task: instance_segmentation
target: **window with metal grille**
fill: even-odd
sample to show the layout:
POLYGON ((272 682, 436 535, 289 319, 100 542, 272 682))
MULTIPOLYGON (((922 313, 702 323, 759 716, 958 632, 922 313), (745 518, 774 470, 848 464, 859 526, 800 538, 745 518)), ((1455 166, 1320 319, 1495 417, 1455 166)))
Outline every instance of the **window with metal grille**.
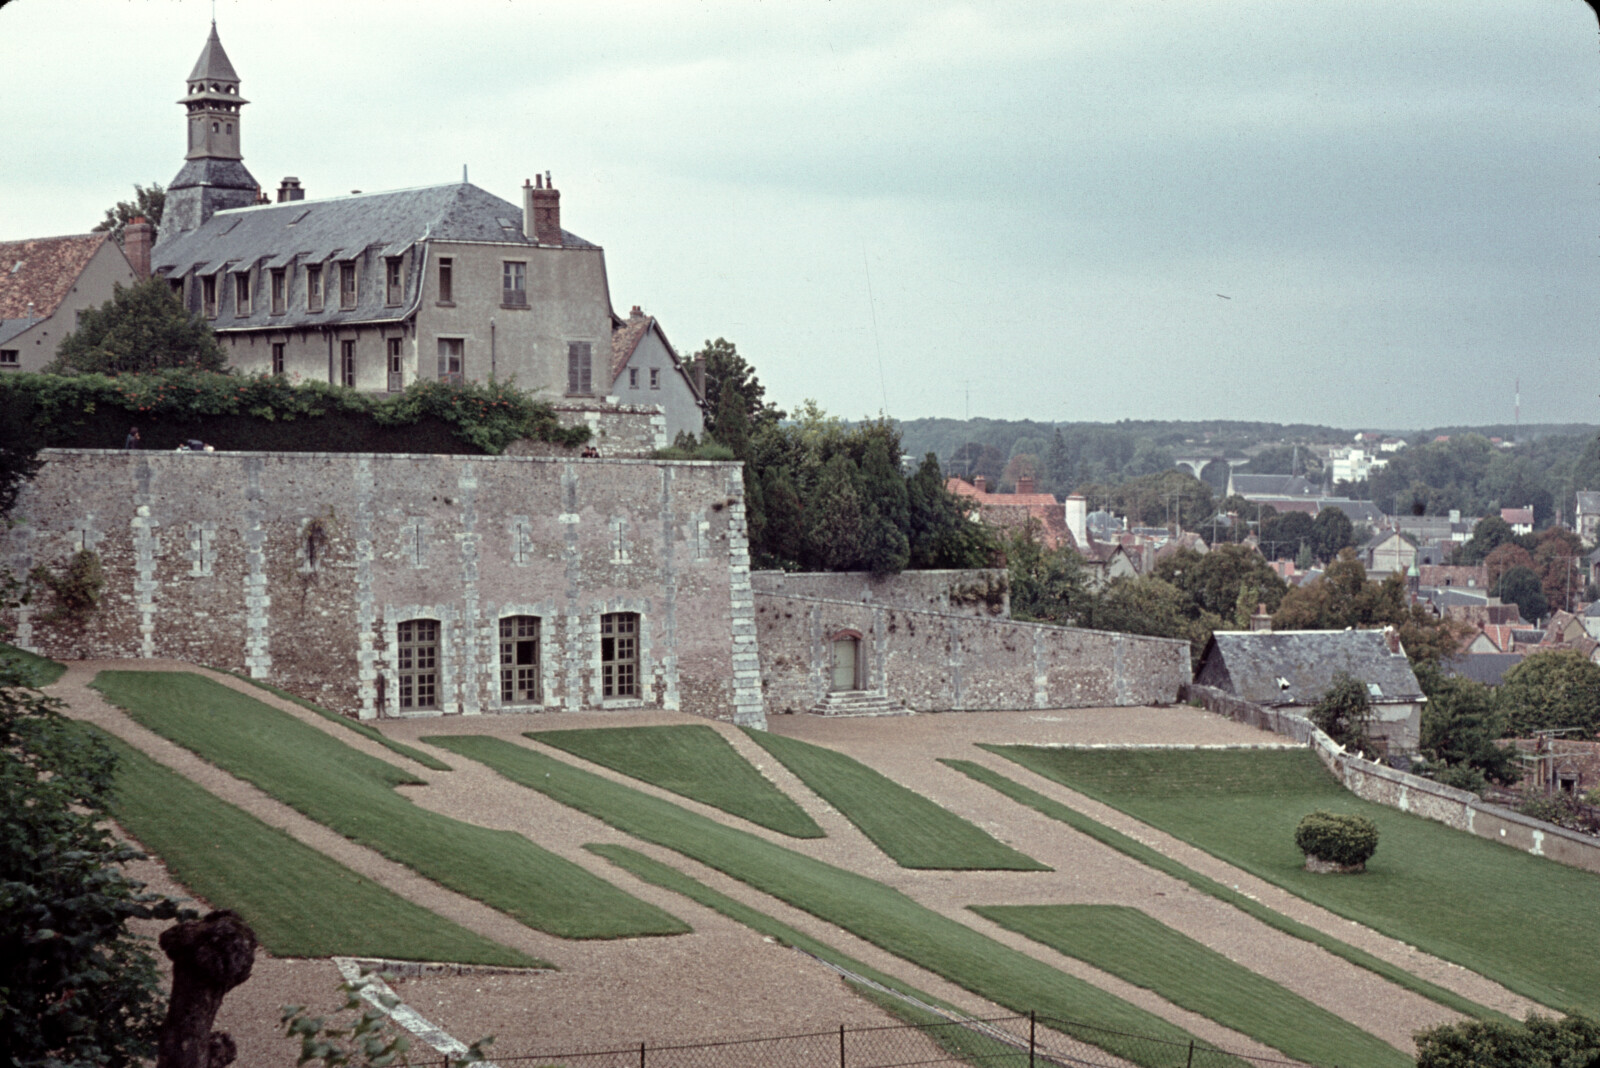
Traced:
POLYGON ((402 621, 397 628, 396 666, 398 678, 398 709, 434 709, 439 708, 437 666, 438 660, 439 622, 430 618, 402 621))
POLYGON ((512 616, 502 618, 499 623, 500 649, 499 655, 502 703, 511 704, 536 702, 540 700, 539 646, 540 632, 540 619, 532 616, 512 616))
POLYGON ((341 350, 341 385, 352 388, 356 386, 356 358, 355 354, 356 342, 352 340, 344 340, 340 342, 341 350))
POLYGON ((635 697, 639 696, 638 681, 638 633, 639 617, 637 613, 608 613, 601 617, 601 664, 603 697, 635 697))
POLYGON ((568 342, 568 363, 569 379, 567 393, 572 394, 588 394, 592 392, 592 347, 590 342, 568 342))

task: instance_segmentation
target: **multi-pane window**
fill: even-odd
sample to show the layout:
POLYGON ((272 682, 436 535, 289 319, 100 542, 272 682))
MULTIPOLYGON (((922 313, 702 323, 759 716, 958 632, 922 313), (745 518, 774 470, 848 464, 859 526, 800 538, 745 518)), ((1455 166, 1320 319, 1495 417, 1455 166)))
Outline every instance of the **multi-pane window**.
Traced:
POLYGON ((281 314, 285 312, 287 291, 286 272, 281 268, 275 268, 270 273, 271 308, 272 314, 281 314))
POLYGON ((344 340, 340 342, 341 352, 341 385, 353 388, 356 384, 356 342, 352 340, 344 340))
POLYGON ((502 303, 509 306, 523 306, 527 305, 526 282, 526 262, 503 261, 502 303))
POLYGON ((441 257, 439 261, 438 286, 438 302, 448 304, 453 302, 453 259, 449 257, 441 257))
POLYGON ((629 389, 635 389, 639 388, 639 372, 637 368, 629 368, 628 373, 629 389))
POLYGON ((324 301, 322 266, 318 265, 307 265, 306 294, 308 311, 319 312, 323 309, 324 301))
POLYGON ((459 338, 439 338, 438 343, 438 376, 441 381, 461 382, 463 367, 464 340, 459 338))
POLYGON ((342 261, 339 265, 340 287, 340 305, 342 309, 350 309, 355 307, 357 303, 357 264, 353 261, 342 261))
POLYGON ((402 621, 397 628, 396 664, 398 679, 398 706, 401 710, 438 708, 438 678, 437 673, 439 629, 439 621, 427 619, 402 621))
POLYGON ((588 394, 592 392, 592 351, 591 342, 568 342, 568 373, 569 377, 567 393, 572 394, 588 394))
POLYGON ((249 316, 251 312, 251 293, 250 276, 247 271, 234 273, 235 289, 235 315, 241 317, 249 316))
POLYGON ((399 337, 392 337, 387 339, 387 384, 389 392, 398 392, 404 390, 404 371, 402 350, 403 340, 399 337))
POLYGON ((202 304, 204 317, 215 318, 217 313, 217 304, 216 281, 215 276, 207 276, 202 279, 202 304))
POLYGON ((608 613, 601 617, 601 655, 602 697, 638 697, 638 631, 639 617, 637 613, 608 613))
POLYGON ((0 367, 14 368, 20 366, 20 350, 14 349, 0 349, 0 367))
POLYGON ((499 623, 499 655, 502 704, 537 702, 540 698, 539 655, 540 620, 532 616, 513 616, 502 618, 499 623))
POLYGON ((395 305, 402 303, 402 260, 398 257, 391 257, 386 259, 386 304, 395 305))
POLYGON ((660 390, 660 368, 650 368, 649 373, 650 388, 653 390, 660 390))
POLYGON ((271 344, 271 375, 284 375, 285 367, 285 343, 277 342, 271 344))

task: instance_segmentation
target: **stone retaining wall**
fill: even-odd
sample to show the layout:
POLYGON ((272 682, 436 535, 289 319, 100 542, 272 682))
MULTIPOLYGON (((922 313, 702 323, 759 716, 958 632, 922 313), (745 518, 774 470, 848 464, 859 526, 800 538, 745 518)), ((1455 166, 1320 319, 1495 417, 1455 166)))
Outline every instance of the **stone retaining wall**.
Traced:
POLYGON ((831 687, 833 640, 858 640, 860 655, 859 689, 879 693, 915 711, 1008 710, 1170 704, 1191 675, 1187 642, 879 605, 756 590, 755 613, 764 700, 769 713, 808 711, 824 701, 831 687))
POLYGON ((1443 823, 1448 826, 1575 867, 1600 873, 1600 840, 1485 802, 1476 795, 1369 761, 1342 748, 1304 717, 1286 711, 1269 709, 1242 700, 1211 687, 1188 685, 1184 692, 1185 699, 1201 701, 1208 710, 1309 745, 1322 763, 1357 797, 1443 823))
POLYGON ((907 571, 894 575, 874 576, 869 572, 786 572, 779 570, 760 570, 751 572, 752 588, 759 593, 790 594, 832 600, 853 601, 982 618, 1010 619, 1010 580, 1007 568, 907 571))

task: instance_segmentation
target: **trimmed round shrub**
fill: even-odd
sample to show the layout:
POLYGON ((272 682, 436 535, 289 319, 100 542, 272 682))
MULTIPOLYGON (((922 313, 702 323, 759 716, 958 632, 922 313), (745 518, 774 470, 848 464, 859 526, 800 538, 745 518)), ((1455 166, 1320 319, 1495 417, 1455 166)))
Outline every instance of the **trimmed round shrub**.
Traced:
POLYGON ((1360 816, 1317 811, 1307 815, 1300 821, 1295 834, 1296 845, 1309 857, 1342 868, 1359 870, 1374 853, 1378 845, 1379 831, 1372 821, 1360 816))

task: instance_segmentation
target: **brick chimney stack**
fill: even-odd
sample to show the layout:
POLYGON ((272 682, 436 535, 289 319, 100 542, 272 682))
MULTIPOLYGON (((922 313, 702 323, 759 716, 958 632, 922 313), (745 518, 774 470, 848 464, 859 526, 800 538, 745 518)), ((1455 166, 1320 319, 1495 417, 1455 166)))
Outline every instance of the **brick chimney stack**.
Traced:
POLYGON ((548 171, 543 175, 537 175, 533 183, 524 180, 524 236, 540 244, 559 246, 563 244, 560 220, 559 194, 548 171))
POLYGON ((154 240, 155 228, 142 216, 135 216, 124 228, 123 250, 137 279, 142 280, 150 278, 151 268, 151 252, 154 240))
POLYGON ((284 177, 277 192, 277 203, 283 203, 303 200, 305 195, 299 179, 295 177, 284 177))
POLYGON ((987 493, 987 481, 986 476, 978 475, 973 478, 973 484, 976 490, 980 493, 987 493))
POLYGON ((1034 478, 1030 475, 1019 475, 1016 480, 1016 485, 1015 492, 1018 494, 1032 494, 1035 492, 1034 487, 1034 478))

